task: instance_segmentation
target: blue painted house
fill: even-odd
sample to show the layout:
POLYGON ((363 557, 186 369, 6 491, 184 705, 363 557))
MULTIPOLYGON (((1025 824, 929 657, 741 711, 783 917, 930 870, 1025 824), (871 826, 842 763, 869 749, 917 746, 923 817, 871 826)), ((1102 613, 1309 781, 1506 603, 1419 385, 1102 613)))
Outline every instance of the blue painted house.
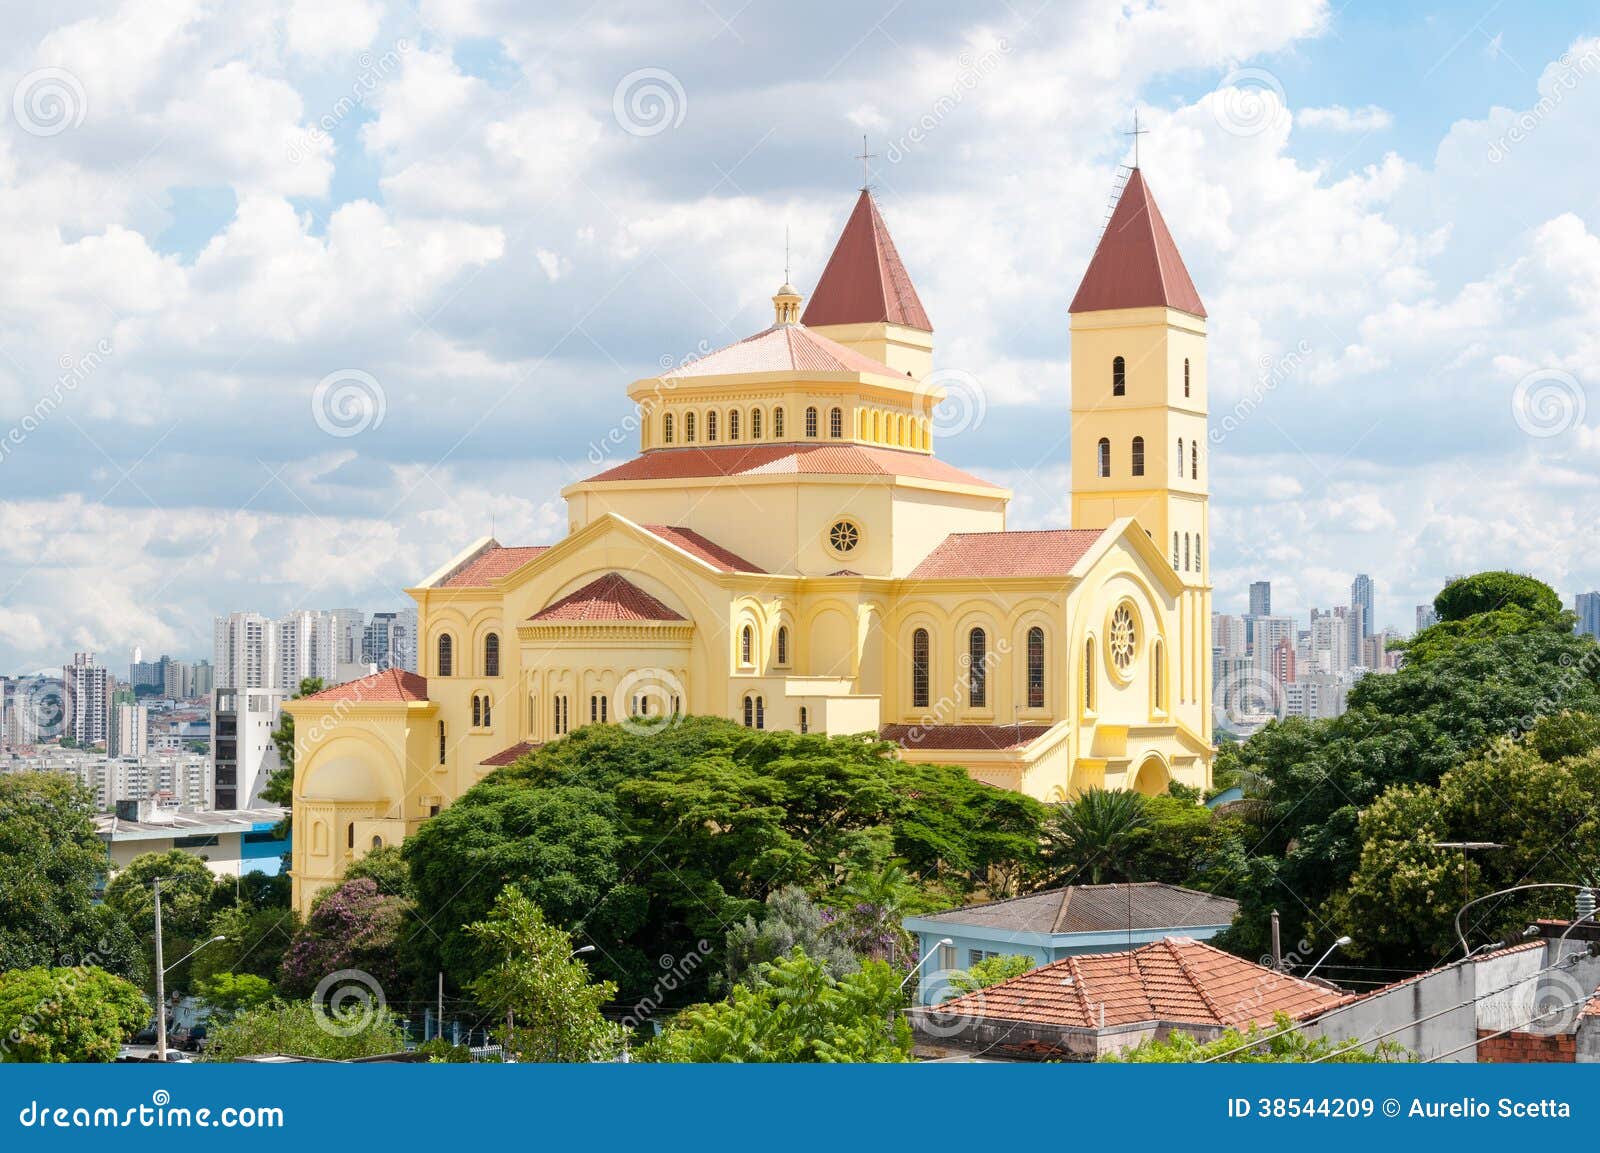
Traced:
POLYGON ((919 995, 920 1004, 931 1004, 948 994, 948 972, 964 970, 993 955, 1028 955, 1040 966, 1072 955, 1130 950, 1170 936, 1205 940, 1228 928, 1239 906, 1231 899, 1163 883, 1071 886, 1020 897, 902 919, 903 928, 918 936, 920 955, 925 961, 919 995))

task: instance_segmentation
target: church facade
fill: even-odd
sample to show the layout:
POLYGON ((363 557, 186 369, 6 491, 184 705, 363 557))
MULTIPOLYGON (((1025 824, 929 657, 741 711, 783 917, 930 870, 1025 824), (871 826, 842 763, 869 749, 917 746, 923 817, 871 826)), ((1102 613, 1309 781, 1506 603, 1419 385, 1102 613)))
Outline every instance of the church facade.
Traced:
POLYGON ((749 727, 834 735, 876 733, 912 760, 962 765, 981 781, 1057 801, 1094 786, 1159 794, 1172 782, 1208 786, 1212 759, 1207 501, 1205 311, 1140 171, 1133 169, 1071 306, 1071 529, 1008 531, 1008 491, 936 457, 932 327, 870 191, 863 190, 809 302, 787 283, 776 294, 771 328, 629 388, 641 436, 638 456, 568 486, 569 534, 554 546, 511 546, 480 539, 409 591, 418 604, 419 674, 387 670, 285 705, 296 719, 293 878, 300 910, 361 854, 401 840, 492 770, 585 724, 663 725, 686 713, 723 715, 749 727))

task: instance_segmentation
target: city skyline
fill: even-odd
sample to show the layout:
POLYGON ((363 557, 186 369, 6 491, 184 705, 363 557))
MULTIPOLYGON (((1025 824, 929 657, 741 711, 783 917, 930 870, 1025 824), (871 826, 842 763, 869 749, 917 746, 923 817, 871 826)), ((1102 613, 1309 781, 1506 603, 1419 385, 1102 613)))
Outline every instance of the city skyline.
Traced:
POLYGON ((1155 186, 1190 190, 1168 213, 1219 322, 1212 333, 1213 584, 1233 597, 1266 570, 1295 607, 1343 600, 1352 568, 1378 576, 1375 622, 1403 625, 1454 571, 1529 567, 1568 596, 1600 585, 1588 345, 1598 192, 1581 182, 1539 179, 1579 144, 1600 103, 1600 51, 1577 4, 1544 5, 1502 29, 1464 12, 1385 14, 1370 6, 1238 1, 1228 20, 1202 7, 1078 8, 988 15, 938 3, 888 11, 859 53, 820 33, 829 12, 743 11, 739 69, 701 50, 722 29, 710 11, 662 17, 552 53, 562 13, 505 13, 487 40, 465 16, 357 3, 348 20, 278 19, 267 38, 241 13, 197 9, 160 28, 128 6, 80 18, 39 10, 20 16, 0 65, 6 85, 57 83, 66 115, 59 124, 5 117, 5 176, 19 210, 0 219, 0 236, 34 275, 6 299, 11 359, 0 374, 0 439, 9 500, 0 533, 0 669, 52 668, 74 651, 203 653, 206 621, 243 603, 276 617, 303 603, 398 604, 406 582, 448 560, 464 535, 549 544, 565 530, 559 487, 633 451, 624 383, 759 328, 787 257, 796 285, 809 292, 861 178, 860 136, 868 135, 868 180, 902 243, 940 341, 940 379, 952 392, 940 457, 1013 487, 1012 528, 1067 526, 1068 299, 1059 272, 1087 261, 1138 109, 1142 163, 1155 186), (237 139, 238 149, 184 151, 196 92, 209 117, 203 140, 237 139), (1084 41, 1115 46, 1095 70, 1064 67, 1084 41))

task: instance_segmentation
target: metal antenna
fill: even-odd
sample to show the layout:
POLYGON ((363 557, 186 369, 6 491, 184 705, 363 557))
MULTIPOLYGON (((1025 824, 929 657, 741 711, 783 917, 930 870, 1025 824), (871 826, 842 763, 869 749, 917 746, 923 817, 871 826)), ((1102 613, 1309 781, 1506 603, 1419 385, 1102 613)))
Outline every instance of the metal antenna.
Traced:
POLYGON ((790 268, 791 264, 790 257, 790 228, 786 223, 785 236, 785 259, 784 282, 786 284, 790 283, 790 268))

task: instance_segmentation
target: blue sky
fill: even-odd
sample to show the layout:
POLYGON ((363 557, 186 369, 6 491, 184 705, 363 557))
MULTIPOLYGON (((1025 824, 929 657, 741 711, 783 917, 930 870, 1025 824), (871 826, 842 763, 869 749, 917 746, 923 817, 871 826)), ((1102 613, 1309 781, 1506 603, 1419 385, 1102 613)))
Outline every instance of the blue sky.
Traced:
POLYGON ((987 401, 981 423, 937 446, 941 456, 1012 485, 1014 528, 1066 524, 1067 303, 1090 253, 1137 106, 1146 173, 1212 315, 1214 575, 1218 608, 1238 611, 1250 579, 1273 578, 1281 610, 1342 602, 1356 570, 1376 578, 1380 622, 1405 626, 1447 575, 1495 565, 1535 571, 1567 595, 1599 585, 1600 401, 1588 404, 1600 317, 1600 206, 1592 162, 1600 112, 1600 27, 1580 4, 1392 6, 1307 0, 1037 4, 543 5, 304 0, 218 11, 187 0, 11 10, 0 58, 0 234, 9 262, 0 292, 0 670, 58 665, 73 649, 204 655, 211 616, 230 609, 398 605, 403 589, 491 526, 506 543, 552 541, 565 529, 560 487, 595 470, 588 448, 627 416, 625 385, 672 360, 763 328, 791 231, 795 282, 809 290, 853 200, 861 133, 872 140, 874 188, 936 328, 936 364, 973 378, 987 401), (347 391, 368 408, 329 409, 347 391))

